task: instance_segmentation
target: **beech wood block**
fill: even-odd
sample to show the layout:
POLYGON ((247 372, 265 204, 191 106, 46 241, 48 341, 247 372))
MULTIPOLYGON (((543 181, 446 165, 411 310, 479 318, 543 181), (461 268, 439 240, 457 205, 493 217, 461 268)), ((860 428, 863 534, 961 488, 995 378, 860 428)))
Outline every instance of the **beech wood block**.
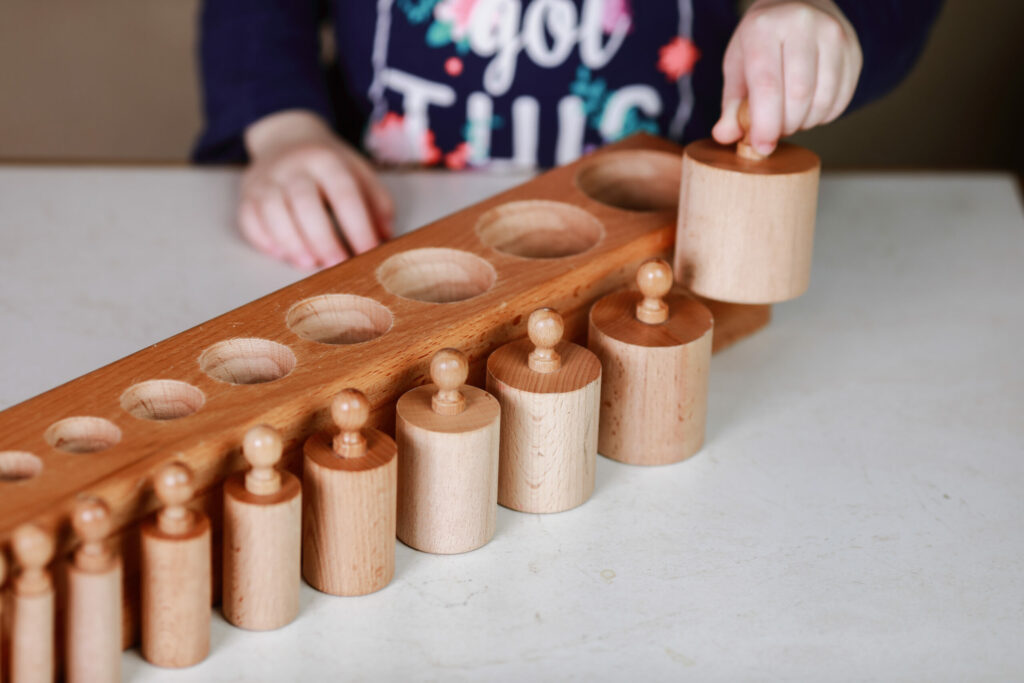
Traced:
POLYGON ((812 151, 782 141, 772 155, 759 159, 754 155, 745 156, 733 148, 719 145, 712 140, 699 140, 688 145, 683 152, 681 192, 675 253, 675 272, 677 280, 696 294, 716 300, 738 303, 763 304, 785 301, 803 294, 809 283, 821 160, 812 151))
POLYGON ((332 403, 330 412, 339 433, 319 432, 306 441, 304 449, 303 576, 315 589, 334 595, 353 596, 371 593, 384 588, 393 578, 396 540, 397 450, 395 442, 381 431, 365 427, 369 414, 369 402, 361 392, 350 388, 339 393, 332 403))
POLYGON ((528 322, 529 338, 505 345, 492 353, 487 362, 487 389, 501 404, 501 428, 498 503, 522 512, 546 513, 563 511, 579 506, 591 496, 595 483, 601 374, 601 364, 595 355, 584 347, 562 340, 563 324, 561 316, 551 308, 533 311, 528 322))
POLYGON ((29 524, 17 528, 12 537, 12 551, 20 572, 13 581, 10 641, 10 683, 52 683, 55 679, 55 592, 51 574, 47 567, 53 558, 55 547, 53 536, 37 526, 29 524))
POLYGON ((148 521, 141 527, 141 576, 142 634, 141 652, 144 658, 156 666, 178 668, 191 666, 203 660, 209 654, 212 589, 211 530, 209 519, 202 513, 184 507, 193 495, 192 473, 184 464, 175 462, 165 466, 154 478, 155 494, 164 506, 153 520, 148 521))
POLYGON ((66 678, 69 683, 116 683, 121 680, 122 623, 122 564, 119 556, 113 552, 108 539, 112 525, 109 506, 99 498, 81 498, 76 505, 72 520, 75 533, 82 542, 75 554, 73 562, 68 568, 68 595, 66 613, 66 678))
POLYGON ((624 463, 640 465, 660 465, 681 461, 696 453, 704 442, 707 406, 708 374, 711 354, 713 319, 709 309, 683 293, 672 293, 672 271, 667 262, 656 259, 644 263, 637 271, 638 291, 624 291, 611 294, 599 300, 591 310, 588 347, 599 357, 603 369, 598 450, 602 455, 624 463))
POLYGON ((448 554, 467 552, 485 544, 494 536, 497 512, 500 408, 498 401, 484 390, 465 385, 469 364, 464 354, 454 349, 443 349, 433 356, 430 369, 433 383, 410 390, 399 399, 396 408, 396 438, 398 450, 398 538, 411 547, 427 552, 448 554))
POLYGON ((301 578, 301 484, 295 475, 275 469, 282 456, 283 446, 279 432, 262 424, 248 431, 243 442, 243 455, 252 468, 246 473, 237 473, 226 480, 224 488, 222 607, 225 618, 234 625, 251 630, 267 630, 279 628, 291 622, 298 615, 301 578))

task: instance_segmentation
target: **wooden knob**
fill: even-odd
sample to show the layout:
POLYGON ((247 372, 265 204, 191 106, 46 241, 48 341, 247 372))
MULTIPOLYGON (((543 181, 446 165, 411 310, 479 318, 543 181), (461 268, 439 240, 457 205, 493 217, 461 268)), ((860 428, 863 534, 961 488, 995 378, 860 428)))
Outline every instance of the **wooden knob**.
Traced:
POLYGON ((281 487, 281 477, 276 467, 282 456, 283 446, 281 437, 277 430, 267 425, 259 425, 247 430, 243 440, 243 455, 251 468, 246 474, 245 481, 246 490, 255 495, 270 495, 278 492, 281 487))
POLYGON ((113 528, 109 505, 100 498, 93 496, 80 497, 76 503, 72 514, 71 521, 74 532, 82 541, 74 556, 75 564, 79 569, 87 571, 102 571, 110 567, 111 555, 107 540, 113 528))
POLYGON ((338 393, 332 402, 331 407, 332 418, 340 433, 333 439, 333 449, 338 456, 345 458, 362 457, 366 452, 366 439, 361 432, 369 417, 370 407, 369 402, 363 393, 356 389, 347 389, 338 393))
POLYGON ((528 319, 528 332, 530 340, 535 346, 534 350, 529 354, 528 363, 531 370, 541 373, 548 373, 556 371, 561 368, 561 357, 553 348, 561 341, 564 331, 564 322, 562 316, 552 308, 541 308, 533 312, 528 319))
POLYGON ((439 415, 450 416, 460 414, 465 410, 466 399, 459 389, 465 382, 468 376, 469 367, 467 357, 457 349, 446 348, 439 351, 433 356, 430 367, 431 380, 439 388, 432 398, 432 410, 439 415))
POLYGON ((649 324, 662 324, 668 319, 668 305, 662 300, 670 291, 673 284, 673 275, 671 266, 664 260, 655 258, 645 261, 637 271, 636 282, 644 298, 636 305, 636 317, 639 321, 649 324))
POLYGON ((154 491, 163 508, 158 512, 157 525, 160 531, 169 535, 181 535, 191 530, 194 523, 194 514, 184 506, 192 499, 194 492, 193 472, 184 463, 172 462, 161 469, 154 477, 154 491))
POLYGON ((22 569, 15 583, 15 592, 20 595, 28 595, 48 592, 52 587, 51 579, 45 568, 52 559, 55 551, 55 542, 53 536, 34 524, 25 524, 15 529, 12 535, 11 544, 15 560, 22 569))
POLYGON ((761 161, 767 157, 761 154, 754 149, 750 142, 749 132, 751 125, 748 100, 744 99, 741 103, 737 114, 738 122, 743 132, 743 138, 737 143, 736 150, 737 155, 742 158, 751 161, 761 161))

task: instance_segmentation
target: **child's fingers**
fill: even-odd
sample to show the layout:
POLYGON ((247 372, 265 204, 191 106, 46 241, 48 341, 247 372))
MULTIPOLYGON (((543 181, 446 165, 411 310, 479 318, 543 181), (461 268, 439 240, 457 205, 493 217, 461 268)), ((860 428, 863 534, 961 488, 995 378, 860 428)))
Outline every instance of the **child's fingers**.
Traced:
POLYGON ((376 227, 382 238, 390 240, 393 236, 393 223, 395 212, 394 203, 390 194, 381 182, 369 163, 356 153, 351 153, 351 168, 356 175, 364 195, 369 203, 376 227))
POLYGON ((320 265, 331 266, 346 260, 348 256, 333 228, 316 185, 312 179, 304 176, 290 182, 287 193, 287 201, 292 214, 295 218, 305 242, 320 265))
POLYGON ((838 91, 840 75, 843 68, 843 54, 835 45, 827 42, 819 42, 818 78, 813 101, 803 126, 806 129, 814 127, 825 122, 827 117, 834 107, 838 91))
POLYGON ((302 238, 300 231, 288 209, 283 193, 275 192, 262 199, 260 206, 261 216, 272 237, 283 253, 286 259, 296 266, 302 268, 309 269, 315 266, 316 262, 302 238))
POLYGON ((844 59, 844 68, 835 102, 831 111, 826 115, 825 122, 831 122, 840 116, 849 105, 853 97, 861 67, 861 59, 859 49, 851 55, 847 55, 844 59))
POLYGON ((343 166, 337 170, 325 172, 317 179, 329 201, 343 233, 355 254, 360 254, 377 246, 380 242, 369 216, 363 195, 355 179, 343 166))
POLYGON ((713 138, 721 144, 729 144, 738 140, 743 136, 743 131, 738 122, 738 112, 740 103, 747 95, 746 81, 744 71, 742 47, 739 40, 732 40, 727 48, 723 62, 723 88, 721 117, 712 130, 713 138))
POLYGON ((817 84, 818 50, 817 43, 804 32, 786 39, 783 45, 784 125, 784 135, 790 135, 800 130, 810 111, 817 84))
POLYGON ((761 154, 768 155, 774 150, 783 129, 783 110, 784 106, 783 91, 782 56, 781 46, 778 41, 760 37, 752 44, 744 44, 746 85, 749 93, 749 107, 751 120, 750 141, 755 150, 761 154))
POLYGON ((282 258, 283 252, 278 248, 261 219, 258 212, 252 202, 244 201, 239 205, 238 223, 243 236, 254 246, 261 251, 277 258, 282 258))

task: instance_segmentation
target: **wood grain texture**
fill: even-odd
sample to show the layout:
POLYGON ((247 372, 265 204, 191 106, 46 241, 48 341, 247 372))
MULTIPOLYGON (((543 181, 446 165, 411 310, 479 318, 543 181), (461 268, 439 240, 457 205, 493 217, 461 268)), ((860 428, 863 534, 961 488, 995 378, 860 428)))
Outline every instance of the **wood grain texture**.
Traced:
POLYGON ((561 358, 561 367, 555 372, 542 373, 531 370, 528 359, 535 345, 527 339, 508 344, 495 351, 488 359, 487 389, 501 404, 501 431, 498 502, 502 505, 519 511, 543 513, 564 511, 581 505, 592 495, 595 479, 601 375, 600 362, 590 351, 570 342, 561 342, 554 348, 561 358))
POLYGON ((396 438, 398 449, 398 538, 411 547, 427 552, 448 554, 467 552, 485 544, 494 536, 497 509, 500 408, 497 400, 485 391, 464 385, 460 390, 465 400, 465 409, 457 415, 439 415, 432 409, 432 400, 438 388, 433 384, 410 390, 400 398, 396 407, 396 438))
POLYGON ((648 324, 636 319, 634 312, 643 298, 640 292, 626 291, 608 295, 597 302, 591 310, 588 345, 601 361, 602 367, 600 428, 598 446, 599 453, 614 460, 636 465, 662 465, 680 461, 697 453, 704 441, 707 407, 708 374, 711 354, 713 320, 709 310, 691 297, 676 293, 665 298, 668 317, 664 323, 648 324))
POLYGON ((211 527, 207 517, 193 511, 194 521, 190 529, 180 534, 168 534, 161 530, 156 520, 146 521, 141 528, 141 611, 141 651, 144 658, 156 666, 178 668, 191 666, 205 659, 209 652, 212 591, 211 560, 211 527))
POLYGON ((393 579, 396 536, 397 447, 392 439, 379 430, 369 428, 362 430, 366 440, 366 454, 360 457, 341 458, 331 446, 333 435, 326 432, 315 433, 305 444, 304 473, 303 548, 302 575, 309 584, 323 592, 335 595, 350 596, 368 594, 384 588, 393 579))
POLYGON ((279 628, 293 621, 299 610, 302 498, 300 481, 293 474, 284 471, 281 475, 281 487, 277 492, 265 495, 254 494, 246 489, 245 476, 239 473, 229 477, 224 486, 222 610, 226 620, 239 627, 252 630, 267 630, 279 628))
POLYGON ((789 300, 802 294, 809 284, 820 161, 808 150, 782 142, 774 154, 759 161, 741 158, 729 147, 723 147, 709 140, 701 140, 686 146, 683 157, 680 206, 675 253, 675 275, 679 282, 701 296, 734 303, 763 304, 789 300))

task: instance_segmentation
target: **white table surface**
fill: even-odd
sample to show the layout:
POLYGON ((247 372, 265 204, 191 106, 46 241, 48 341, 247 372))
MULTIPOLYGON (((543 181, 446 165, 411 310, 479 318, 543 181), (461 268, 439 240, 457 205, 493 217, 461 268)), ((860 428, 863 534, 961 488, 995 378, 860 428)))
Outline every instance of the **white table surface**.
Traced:
MULTIPOLYGON (((594 498, 574 511, 544 517, 499 510, 497 537, 480 551, 452 557, 431 556, 398 545, 396 579, 383 592, 360 598, 332 598, 304 586, 299 620, 276 633, 237 631, 215 613, 211 656, 192 670, 164 671, 147 665, 134 650, 123 658, 126 681, 527 680, 1021 680, 1024 675, 1024 221, 1016 185, 1008 175, 827 175, 822 182, 813 282, 806 297, 778 307, 771 327, 715 357, 712 367, 707 445, 697 457, 677 466, 637 469, 600 458, 594 498)), ((302 275, 248 250, 230 227, 238 174, 224 170, 2 167, 0 179, 0 407, 5 407, 289 283, 302 275)), ((387 177, 400 205, 399 223, 406 230, 523 179, 415 174, 387 177)))

